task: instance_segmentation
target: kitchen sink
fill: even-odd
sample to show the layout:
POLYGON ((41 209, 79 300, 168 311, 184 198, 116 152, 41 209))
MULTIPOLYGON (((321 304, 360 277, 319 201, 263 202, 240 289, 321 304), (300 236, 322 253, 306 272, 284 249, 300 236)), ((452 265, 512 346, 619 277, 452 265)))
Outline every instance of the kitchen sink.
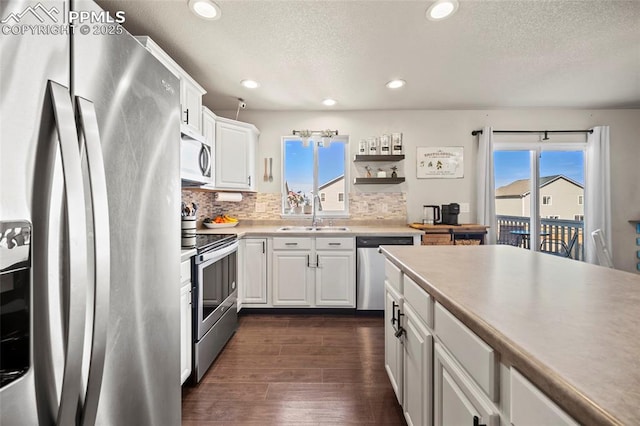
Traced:
POLYGON ((318 227, 314 229, 317 231, 329 231, 334 232, 336 231, 340 232, 349 231, 349 228, 347 227, 331 226, 325 226, 321 227, 318 227))
POLYGON ((349 231, 349 227, 331 226, 312 227, 310 226, 286 226, 278 229, 277 232, 317 232, 321 231, 328 232, 342 232, 349 231))

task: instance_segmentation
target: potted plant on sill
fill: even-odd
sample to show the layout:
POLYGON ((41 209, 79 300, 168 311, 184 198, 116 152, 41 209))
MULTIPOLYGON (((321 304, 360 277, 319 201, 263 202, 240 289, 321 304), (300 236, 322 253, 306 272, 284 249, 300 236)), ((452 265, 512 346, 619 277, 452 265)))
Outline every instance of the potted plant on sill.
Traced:
POLYGON ((302 214, 302 208, 304 201, 304 197, 301 193, 301 191, 296 192, 292 191, 289 191, 287 198, 290 207, 290 211, 295 214, 302 214))

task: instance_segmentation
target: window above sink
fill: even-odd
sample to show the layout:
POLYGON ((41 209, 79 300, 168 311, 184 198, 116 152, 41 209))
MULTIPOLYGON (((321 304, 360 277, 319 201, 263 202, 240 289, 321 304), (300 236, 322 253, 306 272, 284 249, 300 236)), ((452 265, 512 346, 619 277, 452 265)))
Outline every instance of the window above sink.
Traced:
POLYGON ((282 211, 283 217, 305 217, 312 218, 315 214, 316 218, 329 217, 343 217, 348 215, 348 157, 349 153, 348 142, 348 136, 340 135, 330 137, 324 137, 314 134, 307 138, 303 138, 296 136, 286 136, 282 138, 282 162, 283 166, 282 197, 282 211))

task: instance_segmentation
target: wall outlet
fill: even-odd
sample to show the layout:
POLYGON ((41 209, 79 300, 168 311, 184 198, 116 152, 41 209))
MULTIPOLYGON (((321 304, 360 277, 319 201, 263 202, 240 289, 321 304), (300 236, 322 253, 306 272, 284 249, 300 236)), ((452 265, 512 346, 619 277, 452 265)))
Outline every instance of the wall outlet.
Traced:
POLYGON ((256 203, 255 206, 255 211, 258 213, 262 213, 266 212, 266 204, 264 203, 256 203))
POLYGON ((386 203, 382 203, 381 207, 381 211, 384 213, 387 213, 388 211, 388 204, 386 203))
POLYGON ((460 213, 469 213, 470 211, 470 204, 468 203, 459 203, 460 207, 460 213))

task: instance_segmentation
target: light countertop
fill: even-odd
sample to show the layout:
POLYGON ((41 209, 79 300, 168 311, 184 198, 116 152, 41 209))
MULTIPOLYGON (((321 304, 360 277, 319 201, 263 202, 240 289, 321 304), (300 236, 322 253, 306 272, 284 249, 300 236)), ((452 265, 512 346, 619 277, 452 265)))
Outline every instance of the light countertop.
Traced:
POLYGON ((405 226, 356 226, 344 225, 350 230, 346 231, 278 231, 279 227, 287 226, 286 224, 274 225, 240 225, 230 228, 198 229, 197 234, 215 234, 222 233, 237 234, 238 238, 249 237, 261 237, 322 236, 329 236, 333 237, 340 236, 351 237, 365 235, 388 236, 418 236, 423 234, 422 231, 405 226))
POLYGON ((640 424, 640 276, 577 261, 502 245, 481 246, 396 246, 383 248, 383 253, 486 342, 500 353, 501 361, 508 366, 514 366, 578 421, 584 424, 640 424))
POLYGON ((187 249, 183 249, 185 248, 181 249, 181 262, 183 262, 189 259, 193 256, 196 255, 196 250, 195 248, 187 249))

